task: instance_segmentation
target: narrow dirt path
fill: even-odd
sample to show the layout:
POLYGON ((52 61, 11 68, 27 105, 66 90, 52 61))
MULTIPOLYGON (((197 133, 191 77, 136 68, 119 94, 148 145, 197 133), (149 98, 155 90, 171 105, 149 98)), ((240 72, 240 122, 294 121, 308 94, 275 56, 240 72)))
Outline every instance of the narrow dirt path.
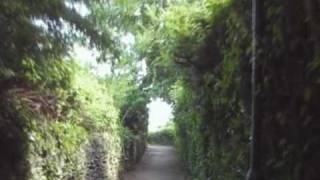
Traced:
POLYGON ((123 180, 187 180, 184 175, 180 164, 175 152, 174 148, 169 146, 161 146, 149 145, 145 155, 142 160, 133 171, 126 173, 123 180))

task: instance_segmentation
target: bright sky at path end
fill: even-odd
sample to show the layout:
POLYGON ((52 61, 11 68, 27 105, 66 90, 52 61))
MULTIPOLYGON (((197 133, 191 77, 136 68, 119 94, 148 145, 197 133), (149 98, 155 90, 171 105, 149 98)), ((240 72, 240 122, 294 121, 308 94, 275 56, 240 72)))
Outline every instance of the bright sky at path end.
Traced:
POLYGON ((172 107, 167 103, 161 99, 159 98, 155 98, 157 99, 153 99, 148 105, 149 113, 149 128, 148 126, 149 132, 155 132, 161 130, 172 118, 173 117, 172 112, 172 107))

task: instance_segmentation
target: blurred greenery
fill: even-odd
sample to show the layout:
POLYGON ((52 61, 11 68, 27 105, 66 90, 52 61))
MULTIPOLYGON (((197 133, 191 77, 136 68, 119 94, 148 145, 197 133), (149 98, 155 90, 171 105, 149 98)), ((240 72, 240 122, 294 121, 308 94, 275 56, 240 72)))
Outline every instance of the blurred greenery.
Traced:
POLYGON ((264 176, 268 179, 316 179, 318 154, 314 151, 319 145, 318 125, 319 73, 320 66, 318 21, 317 2, 293 1, 289 3, 280 1, 269 1, 262 4, 261 10, 262 20, 253 17, 251 1, 241 0, 55 0, 1 0, 0 5, 0 145, 6 147, 0 150, 0 172, 4 179, 84 179, 88 171, 86 153, 97 137, 106 156, 103 160, 108 166, 106 173, 109 179, 117 179, 120 171, 133 167, 143 155, 147 143, 175 144, 192 179, 204 179, 227 180, 244 179, 249 167, 250 125, 251 108, 258 106, 262 109, 258 117, 264 126, 260 131, 263 154, 260 158, 264 176), (154 97, 160 97, 172 105, 174 112, 173 122, 160 132, 148 133, 148 113, 147 104, 154 97), (98 53, 97 61, 111 67, 111 72, 103 76, 93 75, 94 69, 88 65, 81 65, 70 56, 74 45, 84 46, 98 53), (251 27, 262 22, 261 32, 253 32, 251 27), (254 97, 259 97, 256 104, 254 97))
POLYGON ((148 143, 150 144, 167 145, 175 145, 175 131, 173 122, 169 122, 167 125, 160 130, 155 132, 149 132, 148 137, 148 143))

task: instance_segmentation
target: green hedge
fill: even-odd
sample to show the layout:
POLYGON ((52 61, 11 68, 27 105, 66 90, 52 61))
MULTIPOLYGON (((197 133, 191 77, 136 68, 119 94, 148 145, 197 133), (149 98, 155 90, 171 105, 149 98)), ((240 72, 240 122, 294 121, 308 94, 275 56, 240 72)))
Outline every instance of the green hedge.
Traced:
MULTIPOLYGON (((100 161, 105 163, 105 168, 103 173, 108 179, 117 180, 121 167, 123 139, 122 134, 123 128, 119 119, 119 110, 114 106, 112 94, 109 94, 104 84, 99 83, 98 80, 84 69, 75 64, 71 67, 66 64, 70 68, 76 69, 76 71, 69 72, 70 80, 70 85, 66 88, 57 87, 56 89, 38 88, 40 86, 32 85, 42 81, 42 79, 33 82, 23 81, 29 85, 15 83, 15 85, 1 92, 1 111, 0 118, 1 146, 4 147, 0 154, 5 160, 0 162, 2 168, 1 173, 3 178, 10 180, 19 179, 49 180, 66 179, 72 179, 79 180, 88 178, 90 168, 91 156, 87 154, 92 150, 92 143, 98 138, 102 148, 100 161), (49 101, 54 100, 52 104, 45 104, 49 101)), ((29 78, 36 77, 30 74, 29 78)))
POLYGON ((146 25, 145 33, 139 33, 137 39, 137 51, 147 60, 149 77, 152 81, 152 86, 156 94, 161 96, 173 104, 177 146, 183 160, 193 179, 212 179, 221 180, 244 179, 248 170, 249 154, 249 145, 250 123, 249 118, 250 86, 251 30, 250 26, 251 20, 250 2, 241 0, 201 0, 203 1, 174 2, 163 8, 161 13, 153 12, 148 14, 152 22, 146 25))
POLYGON ((148 143, 151 144, 168 145, 175 145, 175 131, 171 128, 165 128, 161 130, 156 132, 150 132, 148 135, 148 143))

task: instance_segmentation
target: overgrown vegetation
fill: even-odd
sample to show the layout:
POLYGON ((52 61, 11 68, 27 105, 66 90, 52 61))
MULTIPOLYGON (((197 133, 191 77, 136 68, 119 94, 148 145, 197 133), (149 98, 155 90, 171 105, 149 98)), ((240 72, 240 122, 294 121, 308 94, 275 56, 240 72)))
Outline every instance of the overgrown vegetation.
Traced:
POLYGON ((175 141, 175 135, 176 133, 174 128, 174 124, 171 122, 169 122, 165 127, 161 128, 161 130, 154 132, 149 132, 148 137, 148 142, 149 144, 166 145, 170 145, 174 146, 176 142, 175 141))
POLYGON ((319 22, 316 17, 319 9, 319 3, 314 1, 267 2, 254 0, 254 12, 250 1, 222 0, 204 0, 200 1, 163 1, 157 5, 149 3, 144 13, 144 26, 136 31, 137 40, 136 47, 136 52, 146 60, 148 67, 148 75, 144 81, 152 85, 152 91, 154 95, 161 96, 173 104, 178 146, 188 169, 194 179, 244 179, 249 165, 249 146, 252 146, 250 179, 319 179, 315 161, 319 154, 312 150, 320 145, 312 140, 319 139, 318 135, 309 131, 317 127, 316 118, 318 114, 314 101, 319 98, 319 93, 314 93, 320 87, 316 77, 319 72, 318 66, 317 49, 319 42, 319 35, 316 31, 319 22), (250 116, 254 131, 250 140, 250 116))
MULTIPOLYGON (((0 44, 0 134, 0 145, 8 147, 0 150, 0 170, 6 179, 84 179, 93 174, 97 174, 103 178, 117 179, 121 164, 129 168, 140 159, 144 151, 147 138, 147 105, 151 97, 161 97, 173 105, 175 133, 177 147, 186 166, 193 179, 210 179, 223 180, 244 179, 250 166, 249 180, 267 179, 314 180, 319 179, 319 129, 318 121, 319 81, 319 2, 310 0, 275 1, 245 0, 123 0, 107 1, 65 0, 43 1, 5 0, 0 3, 0 34, 3 38, 0 44), (105 77, 92 76, 90 67, 82 67, 70 59, 68 53, 75 43, 88 46, 99 51, 99 60, 106 62, 111 66, 111 73, 105 77), (98 164, 99 173, 85 166, 91 163, 98 164), (141 74, 141 65, 147 64, 146 74, 141 74), (91 154, 100 153, 97 160, 92 158, 91 154), (251 163, 248 161, 251 145, 251 163), (78 7, 86 7, 84 12, 78 7), (253 131, 250 138, 250 125, 253 131)), ((163 137, 166 131, 151 136, 163 137)))
MULTIPOLYGON (((113 97, 109 89, 114 87, 99 81, 85 69, 71 61, 61 62, 60 66, 70 70, 65 76, 69 77, 69 82, 63 79, 68 88, 63 88, 57 85, 55 89, 49 89, 48 85, 54 82, 44 83, 41 89, 36 86, 25 87, 23 84, 16 84, 7 91, 3 91, 2 108, 9 108, 11 111, 2 111, 1 119, 3 136, 3 140, 16 142, 18 138, 22 138, 24 146, 16 145, 12 145, 12 149, 18 148, 20 152, 7 152, 7 154, 0 154, 4 157, 22 156, 25 163, 15 162, 17 166, 23 166, 16 169, 12 169, 16 172, 11 172, 13 176, 3 176, 9 179, 19 178, 19 172, 22 168, 26 173, 24 178, 33 179, 85 179, 90 175, 88 171, 93 157, 88 153, 96 147, 91 147, 91 141, 99 138, 104 156, 100 161, 104 161, 106 165, 104 175, 110 179, 117 179, 121 166, 124 128, 119 118, 120 109, 115 105, 113 97), (13 134, 4 129, 10 127, 21 133, 21 137, 13 134)), ((62 76, 63 71, 54 71, 52 76, 62 76)), ((31 72, 42 72, 36 68, 31 71, 27 71, 27 74, 31 72)), ((51 76, 49 70, 46 70, 46 76, 51 76)), ((23 81, 27 84, 32 84, 32 81, 23 81)), ((39 77, 33 74, 29 77, 39 77)), ((58 66, 51 66, 54 70, 58 66)), ((44 82, 40 78, 39 82, 44 82)), ((6 163, 2 165, 6 168, 6 163)), ((60 81, 57 77, 55 80, 60 81)))
MULTIPOLYGON (((106 6, 103 1, 71 1, 65 0, 32 2, 20 0, 0 2, 0 22, 3 27, 0 32, 3 38, 1 43, 0 74, 1 113, 0 118, 1 146, 7 148, 2 148, 0 155, 1 179, 34 179, 38 180, 45 179, 110 179, 115 180, 119 178, 119 173, 125 168, 124 160, 130 158, 136 158, 142 154, 145 146, 145 138, 135 136, 144 136, 146 129, 138 131, 124 123, 126 116, 136 113, 136 109, 145 108, 144 100, 135 103, 134 99, 145 98, 146 94, 138 88, 137 78, 133 71, 137 71, 135 65, 128 68, 124 65, 121 66, 121 62, 126 60, 126 55, 120 57, 117 49, 121 46, 116 43, 117 33, 106 27, 109 24, 101 24, 105 20, 97 14, 100 7, 106 6), (114 70, 118 69, 116 73, 99 78, 91 74, 89 67, 82 67, 75 60, 70 60, 69 54, 74 43, 88 45, 98 51, 100 55, 99 60, 107 60, 114 70), (127 147, 132 145, 138 147, 142 146, 139 155, 126 153, 127 147), (121 113, 129 109, 135 110, 125 115, 121 113), (117 67, 113 64, 117 59, 119 63, 117 67), (87 12, 80 11, 78 7, 84 8, 87 12), (129 145, 126 139, 132 139, 129 145)), ((142 111, 136 118, 136 124, 146 124, 147 115, 146 111, 142 111)), ((107 12, 100 12, 101 15, 107 12)))
POLYGON ((166 87, 156 92, 174 104, 174 119, 177 136, 177 145, 182 157, 186 163, 188 169, 194 179, 244 179, 248 168, 249 136, 249 117, 245 102, 241 95, 251 87, 245 87, 243 83, 250 84, 241 80, 246 79, 245 74, 241 74, 243 67, 249 66, 250 48, 249 16, 245 16, 250 12, 244 1, 209 1, 180 2, 163 9, 163 13, 155 14, 149 14, 153 21, 147 27, 145 31, 138 36, 138 52, 146 57, 149 69, 148 77, 152 80, 153 84, 166 87), (159 34, 153 37, 152 34, 159 34))

